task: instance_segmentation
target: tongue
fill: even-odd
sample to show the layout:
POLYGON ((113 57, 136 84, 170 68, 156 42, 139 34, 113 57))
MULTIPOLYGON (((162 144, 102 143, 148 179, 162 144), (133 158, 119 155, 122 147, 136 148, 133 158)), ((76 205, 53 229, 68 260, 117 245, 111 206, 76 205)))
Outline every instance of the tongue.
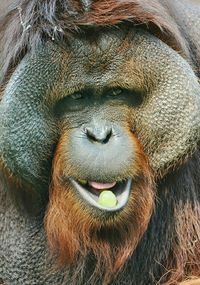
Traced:
POLYGON ((108 189, 113 188, 116 184, 116 182, 108 183, 99 183, 91 181, 92 182, 88 182, 89 185, 94 188, 98 190, 108 189))

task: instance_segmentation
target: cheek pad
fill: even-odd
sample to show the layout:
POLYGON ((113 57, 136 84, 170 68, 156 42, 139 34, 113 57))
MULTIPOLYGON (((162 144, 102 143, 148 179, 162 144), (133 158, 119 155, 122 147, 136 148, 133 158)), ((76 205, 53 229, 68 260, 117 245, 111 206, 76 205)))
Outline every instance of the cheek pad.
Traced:
POLYGON ((58 66, 51 63, 51 55, 47 53, 43 48, 36 56, 27 55, 19 65, 12 76, 5 89, 2 100, 0 104, 0 159, 7 168, 12 173, 33 184, 44 178, 44 172, 48 167, 48 159, 52 153, 53 143, 55 139, 55 130, 53 118, 45 106, 44 99, 49 89, 58 76, 58 66))
POLYGON ((165 64, 164 73, 158 70, 159 84, 152 91, 149 95, 146 102, 140 110, 136 114, 135 119, 135 123, 138 135, 144 146, 150 160, 150 164, 155 171, 161 174, 163 174, 170 168, 176 165, 188 156, 195 149, 200 138, 200 87, 196 77, 190 67, 181 57, 177 56, 177 65, 175 66, 165 64))

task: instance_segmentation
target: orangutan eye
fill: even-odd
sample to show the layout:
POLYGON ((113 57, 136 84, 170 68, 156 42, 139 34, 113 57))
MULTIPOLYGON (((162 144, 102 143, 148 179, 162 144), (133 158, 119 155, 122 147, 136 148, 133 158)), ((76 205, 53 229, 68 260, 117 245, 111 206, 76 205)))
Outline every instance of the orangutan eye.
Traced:
POLYGON ((83 94, 79 92, 77 92, 72 94, 71 93, 70 98, 74 100, 78 100, 83 98, 83 94))
POLYGON ((120 88, 115 88, 117 89, 113 89, 110 91, 110 95, 113 96, 117 96, 122 94, 123 92, 124 91, 120 88))

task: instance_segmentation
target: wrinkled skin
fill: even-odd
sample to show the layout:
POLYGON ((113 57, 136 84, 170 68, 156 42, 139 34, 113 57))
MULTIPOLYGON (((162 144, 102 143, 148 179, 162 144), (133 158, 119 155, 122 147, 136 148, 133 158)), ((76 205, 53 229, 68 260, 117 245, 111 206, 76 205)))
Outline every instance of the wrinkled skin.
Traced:
MULTIPOLYGON (((1 143, 0 148, 3 159, 13 173, 20 176, 33 184, 40 185, 41 177, 45 176, 43 164, 48 160, 47 154, 52 154, 53 145, 59 135, 59 128, 55 127, 60 118, 59 126, 66 123, 66 128, 78 128, 82 125, 87 126, 110 124, 114 123, 120 127, 129 127, 135 132, 145 148, 151 165, 154 171, 161 171, 176 162, 196 146, 199 136, 200 119, 198 115, 200 110, 199 84, 190 66, 177 53, 154 37, 141 31, 137 32, 133 31, 128 32, 124 41, 120 41, 125 32, 110 32, 100 35, 91 45, 84 39, 75 39, 69 48, 62 49, 57 46, 50 44, 38 51, 36 55, 27 55, 14 73, 5 90, 1 104, 1 143), (73 99, 69 95, 81 91, 84 97, 79 100, 73 99), (112 88, 124 88, 123 94, 112 95, 112 88), (126 43, 127 49, 122 49, 126 43), (20 107, 21 113, 17 111, 20 107)), ((77 163, 77 156, 82 160, 77 171, 82 173, 89 167, 87 177, 95 166, 92 162, 93 158, 84 161, 81 157, 84 142, 72 138, 69 142, 70 149, 69 154, 72 163, 77 163), (80 145, 80 153, 76 151, 80 145)), ((102 180, 107 179, 106 174, 108 170, 99 157, 103 170, 102 180)), ((126 162, 131 154, 122 149, 126 162)), ((90 146, 86 146, 86 152, 90 153, 90 146)), ((97 154, 94 149, 93 157, 97 154)), ((128 140, 126 143, 129 151, 128 140)), ((94 176, 90 180, 98 178, 94 176)), ((110 160, 109 155, 106 159, 110 160)))
MULTIPOLYGON (((24 214, 11 201, 6 192, 1 191, 0 228, 0 258, 0 278, 7 284, 35 284, 39 285, 56 284, 73 284, 67 271, 56 273, 49 270, 51 266, 49 260, 46 265, 47 248, 43 225, 44 210, 47 205, 47 193, 51 176, 51 168, 55 150, 63 133, 67 133, 62 142, 63 154, 62 161, 65 170, 69 164, 69 169, 64 173, 66 177, 103 182, 121 181, 134 174, 131 168, 137 158, 137 147, 130 138, 130 133, 135 134, 143 148, 154 177, 158 179, 177 166, 197 147, 200 135, 200 86, 191 66, 175 51, 152 35, 137 28, 116 30, 108 29, 90 39, 80 36, 71 40, 70 45, 48 42, 33 54, 27 54, 12 75, 4 90, 0 104, 0 157, 7 170, 31 188, 36 189, 37 194, 31 206, 31 214, 24 214), (88 137, 88 129, 92 135, 88 137)), ((126 273, 122 278, 113 281, 112 285, 123 284, 154 284, 155 280, 149 274, 143 282, 137 274, 137 259, 144 260, 147 253, 142 249, 141 254, 133 255, 129 262, 132 266, 130 280, 136 283, 126 282, 126 273)), ((98 216, 98 211, 79 200, 91 215, 98 216)), ((79 278, 76 284, 90 284, 86 274, 79 278)), ((147 232, 151 241, 153 222, 151 222, 147 232)), ((160 269, 156 268, 153 276, 158 280, 160 269)), ((11 187, 9 183, 4 186, 2 182, 2 188, 11 187)), ((105 219, 105 215, 101 214, 100 219, 105 219)), ((26 192, 23 198, 28 201, 26 192)), ((151 221, 156 220, 155 213, 151 221)), ((152 260, 158 258, 152 254, 152 260)), ((165 254, 164 250, 160 262, 165 254)), ((72 191, 77 191, 72 187, 72 191)), ((126 211, 126 207, 121 211, 126 211)), ((168 227, 173 225, 168 223, 168 227)))

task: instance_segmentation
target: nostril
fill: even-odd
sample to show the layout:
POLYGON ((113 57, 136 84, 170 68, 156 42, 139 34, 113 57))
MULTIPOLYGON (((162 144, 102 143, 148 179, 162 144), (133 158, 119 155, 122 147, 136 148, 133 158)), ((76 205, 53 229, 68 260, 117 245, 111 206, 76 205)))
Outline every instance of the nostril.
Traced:
POLYGON ((103 144, 107 144, 112 136, 112 128, 100 128, 102 129, 96 128, 88 128, 90 127, 86 128, 86 134, 88 139, 92 142, 97 142, 103 144))
POLYGON ((104 138, 103 142, 105 145, 110 139, 112 135, 112 130, 110 130, 106 135, 105 140, 104 138))

